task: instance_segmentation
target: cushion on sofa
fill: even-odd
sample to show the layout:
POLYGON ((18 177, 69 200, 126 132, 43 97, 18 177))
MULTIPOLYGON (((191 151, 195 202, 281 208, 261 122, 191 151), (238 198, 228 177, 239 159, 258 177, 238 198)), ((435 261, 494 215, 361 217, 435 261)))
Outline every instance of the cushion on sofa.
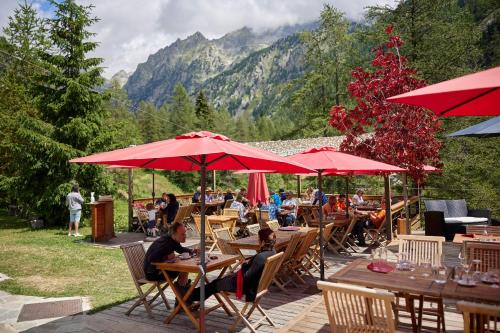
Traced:
POLYGON ((465 224, 477 224, 482 223, 486 224, 489 220, 487 218, 477 217, 470 217, 464 216, 466 217, 451 217, 445 218, 445 223, 450 224, 454 223, 465 224))
POLYGON ((445 218, 448 217, 464 217, 468 216, 468 211, 466 202, 463 198, 459 200, 445 200, 445 201, 447 208, 447 214, 445 214, 445 218))
MULTIPOLYGON (((445 200, 424 200, 426 211, 440 211, 444 213, 444 217, 448 217, 448 212, 446 202, 445 200)), ((464 215, 467 216, 467 214, 464 215)))

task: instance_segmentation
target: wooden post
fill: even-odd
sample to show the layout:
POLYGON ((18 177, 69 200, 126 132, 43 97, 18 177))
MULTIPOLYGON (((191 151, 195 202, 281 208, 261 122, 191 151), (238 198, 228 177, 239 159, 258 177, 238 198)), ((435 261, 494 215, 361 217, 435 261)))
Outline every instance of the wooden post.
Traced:
POLYGON ((318 202, 319 214, 319 233, 320 255, 320 281, 324 281, 325 277, 324 276, 324 255, 323 232, 323 223, 322 200, 322 170, 318 170, 318 188, 319 198, 318 202))
POLYGON ((389 174, 384 174, 384 189, 386 212, 386 236, 388 241, 392 241, 392 222, 391 205, 390 184, 389 174))
POLYGON ((132 231, 133 227, 133 169, 129 167, 128 172, 128 231, 132 231))
POLYGON ((349 190, 349 176, 346 176, 345 179, 345 183, 346 187, 345 189, 345 193, 346 199, 345 197, 346 203, 345 216, 348 217, 349 217, 349 210, 348 212, 349 206, 348 194, 349 190))
POLYGON ((408 233, 409 233, 411 229, 409 213, 408 198, 408 193, 407 178, 407 174, 405 173, 403 173, 403 192, 405 209, 406 225, 406 229, 408 233))
POLYGON ((297 197, 300 201, 301 199, 301 176, 299 175, 295 176, 297 177, 297 197))
POLYGON ((155 204, 155 176, 154 169, 152 169, 152 203, 155 204))

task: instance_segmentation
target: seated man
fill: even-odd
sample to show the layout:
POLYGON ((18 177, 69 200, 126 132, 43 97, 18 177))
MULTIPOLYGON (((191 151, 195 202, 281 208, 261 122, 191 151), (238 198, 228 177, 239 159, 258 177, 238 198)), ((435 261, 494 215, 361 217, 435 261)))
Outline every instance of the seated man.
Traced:
POLYGON ((168 203, 168 197, 166 192, 163 192, 162 195, 162 197, 156 200, 155 205, 160 207, 158 208, 162 209, 165 208, 168 203))
POLYGON ((313 205, 316 205, 321 198, 321 204, 322 206, 328 203, 328 199, 325 193, 318 190, 314 193, 314 196, 313 205))
MULTIPOLYGON (((247 303, 248 302, 254 301, 256 296, 259 283, 265 265, 266 259, 275 254, 276 253, 274 247, 276 241, 276 237, 274 233, 271 229, 267 228, 259 230, 258 234, 260 249, 256 255, 243 263, 241 269, 243 277, 243 283, 242 290, 245 295, 247 303)), ((219 279, 217 279, 209 283, 205 287, 205 298, 207 299, 212 295, 221 291, 236 292, 237 290, 237 274, 231 274, 219 279)), ((189 300, 192 302, 200 300, 200 288, 195 288, 189 300)))
MULTIPOLYGON (((165 279, 161 271, 157 269, 153 262, 160 262, 175 258, 175 252, 179 253, 183 253, 187 252, 193 254, 194 251, 186 247, 182 247, 180 243, 186 242, 186 229, 184 225, 180 223, 174 223, 171 228, 171 234, 163 236, 154 241, 146 252, 144 264, 144 271, 147 279, 151 281, 164 281, 165 279)), ((177 288, 182 292, 185 292, 189 288, 188 273, 167 271, 167 273, 172 280, 177 279, 175 283, 177 288)))
POLYGON ((245 223, 247 222, 246 214, 248 213, 248 209, 245 208, 242 202, 243 200, 243 198, 241 194, 238 194, 236 198, 233 202, 230 207, 232 209, 238 209, 239 211, 239 218, 240 222, 245 223))
POLYGON ((201 199, 201 186, 198 186, 196 192, 193 194, 192 199, 192 203, 200 203, 201 199))
POLYGON ((272 191, 271 194, 272 199, 273 197, 274 202, 278 208, 281 207, 282 203, 281 197, 276 192, 272 191))
POLYGON ((326 217, 334 213, 338 212, 337 205, 337 199, 335 195, 331 195, 328 199, 328 202, 322 206, 323 215, 326 217))
POLYGON ((288 211, 288 212, 284 218, 283 222, 283 226, 289 226, 293 224, 296 219, 297 215, 297 208, 298 206, 296 201, 293 197, 293 193, 294 192, 290 191, 286 193, 286 200, 283 201, 281 208, 288 211))
POLYGON ((362 246, 366 246, 363 230, 365 227, 372 228, 379 228, 382 224, 385 219, 386 214, 385 209, 385 202, 386 201, 382 200, 381 205, 381 209, 377 212, 365 212, 363 216, 368 217, 368 219, 363 219, 358 221, 354 227, 353 234, 357 237, 358 241, 358 245, 362 246))

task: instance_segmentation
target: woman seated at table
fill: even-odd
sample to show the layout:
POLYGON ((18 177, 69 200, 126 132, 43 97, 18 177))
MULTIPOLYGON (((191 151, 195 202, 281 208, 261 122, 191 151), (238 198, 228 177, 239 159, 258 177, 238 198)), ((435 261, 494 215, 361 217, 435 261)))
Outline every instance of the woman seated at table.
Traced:
POLYGON ((309 186, 306 191, 306 194, 304 200, 306 201, 310 201, 312 203, 314 200, 314 194, 315 194, 314 190, 312 186, 309 186))
POLYGON ((340 194, 338 198, 336 206, 338 211, 345 211, 347 207, 346 198, 347 197, 343 194, 340 194))
POLYGON ((385 219, 386 214, 385 211, 385 202, 386 201, 382 200, 381 205, 381 210, 377 212, 364 212, 363 216, 367 217, 367 218, 359 220, 356 224, 353 229, 353 235, 355 235, 358 241, 358 246, 364 246, 366 245, 363 231, 365 227, 370 228, 379 228, 385 219))
POLYGON ((167 205, 164 210, 163 210, 166 217, 166 221, 168 225, 172 224, 174 221, 176 216, 179 209, 179 203, 176 199, 176 197, 173 193, 169 193, 168 196, 168 201, 167 205))
POLYGON ((353 205, 359 206, 357 205, 363 205, 365 202, 363 198, 363 194, 364 194, 363 190, 359 189, 358 189, 356 193, 352 198, 353 205))
MULTIPOLYGON (((255 300, 260 279, 265 265, 266 259, 275 254, 276 253, 274 247, 276 241, 276 237, 274 233, 271 229, 260 229, 258 233, 260 249, 258 254, 242 263, 241 269, 238 273, 225 276, 225 277, 212 281, 205 286, 205 298, 207 299, 214 294, 223 291, 236 292, 238 287, 237 278, 237 274, 242 274, 243 280, 243 286, 240 285, 240 289, 245 296, 247 302, 251 302, 255 300)), ((200 301, 200 288, 195 288, 190 297, 190 302, 200 301)))
POLYGON ((335 195, 331 195, 330 197, 329 195, 328 202, 324 205, 322 207, 323 214, 326 218, 327 217, 337 212, 338 212, 337 205, 337 199, 335 195))

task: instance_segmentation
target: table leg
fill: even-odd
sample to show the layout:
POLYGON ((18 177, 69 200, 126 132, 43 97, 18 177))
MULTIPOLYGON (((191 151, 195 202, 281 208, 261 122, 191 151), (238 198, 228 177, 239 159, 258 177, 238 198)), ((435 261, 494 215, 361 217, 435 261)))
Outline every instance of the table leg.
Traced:
MULTIPOLYGON (((214 296, 217 300, 219 304, 219 305, 216 306, 211 308, 207 311, 207 313, 212 311, 219 307, 222 307, 227 314, 228 316, 232 317, 233 315, 232 313, 223 301, 221 297, 217 292, 214 296)), ((217 279, 219 279, 223 276, 226 271, 228 267, 224 267, 217 277, 217 279)), ((205 278, 206 283, 210 283, 206 275, 205 278)))
POLYGON ((175 295, 178 302, 178 304, 172 312, 163 322, 167 324, 170 323, 173 319, 179 312, 182 307, 188 317, 199 331, 199 322, 194 316, 189 308, 186 303, 199 281, 201 277, 201 273, 198 273, 195 280, 191 285, 183 298, 175 286, 172 280, 169 276, 166 271, 162 271, 163 274, 175 295))
POLYGON ((413 298, 406 294, 405 295, 405 302, 408 309, 409 309, 412 326, 412 330, 413 332, 417 332, 418 330, 417 323, 415 315, 415 311, 414 300, 413 298))

